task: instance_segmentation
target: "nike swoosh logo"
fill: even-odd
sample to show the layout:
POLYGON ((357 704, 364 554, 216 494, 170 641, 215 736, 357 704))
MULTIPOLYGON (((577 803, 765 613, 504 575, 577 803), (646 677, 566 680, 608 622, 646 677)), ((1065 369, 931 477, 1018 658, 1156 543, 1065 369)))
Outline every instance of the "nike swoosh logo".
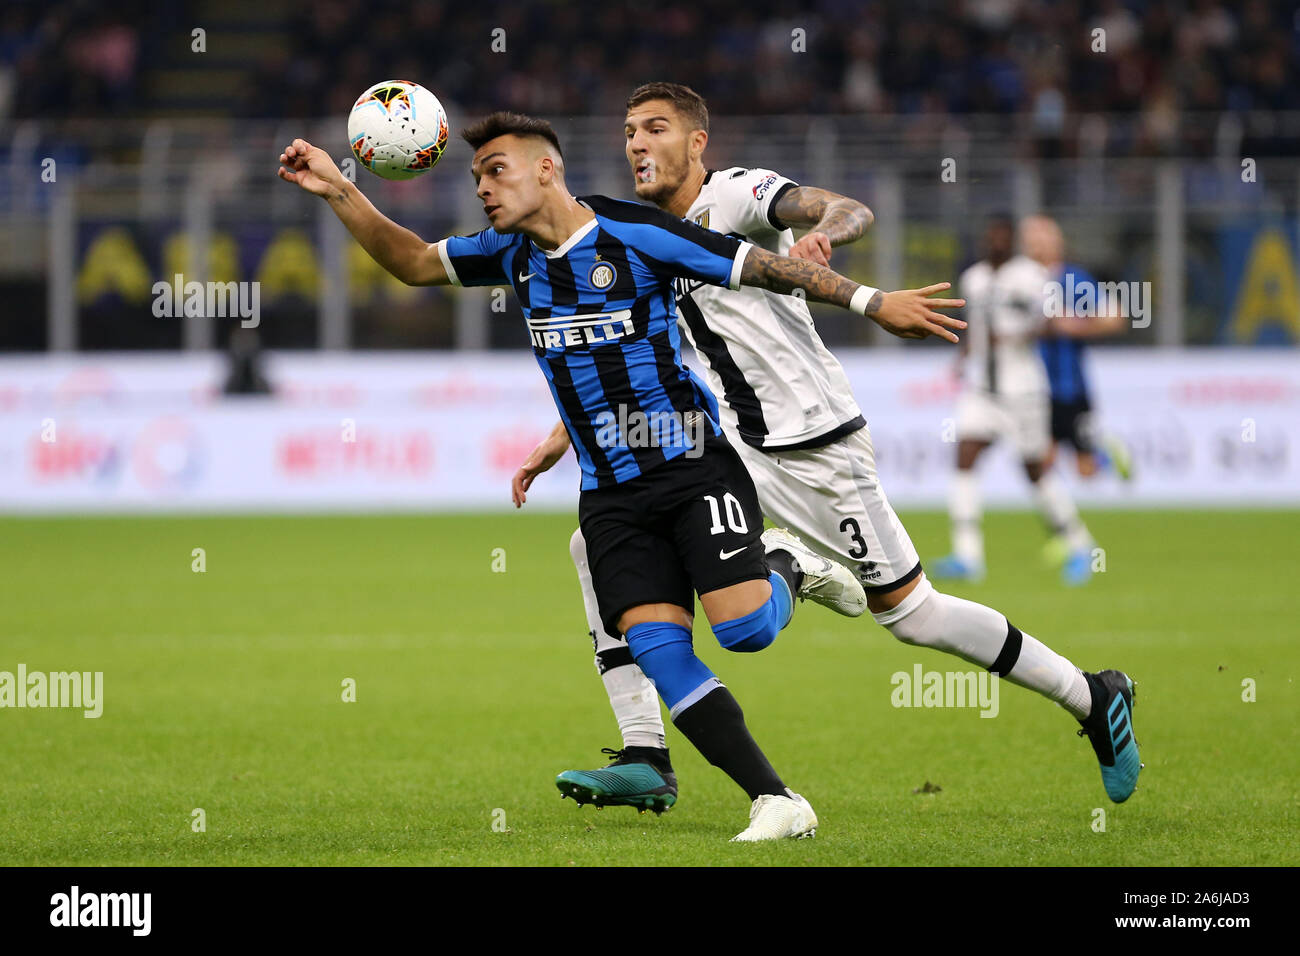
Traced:
POLYGON ((526 275, 519 273, 518 277, 518 281, 522 283, 527 281, 537 274, 534 272, 526 275))
POLYGON ((746 546, 729 552, 720 550, 719 555, 719 559, 724 561, 746 550, 748 546, 746 546))

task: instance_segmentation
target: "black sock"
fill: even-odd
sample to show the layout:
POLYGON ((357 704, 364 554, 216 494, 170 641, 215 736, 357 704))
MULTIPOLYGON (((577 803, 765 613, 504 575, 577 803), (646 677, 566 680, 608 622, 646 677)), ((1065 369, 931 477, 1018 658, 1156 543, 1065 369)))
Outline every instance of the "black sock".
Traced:
POLYGON ((723 686, 719 686, 676 716, 673 722, 708 762, 722 770, 747 793, 751 801, 763 794, 785 794, 785 786, 747 729, 740 706, 729 690, 723 686))
POLYGON ((803 579, 803 574, 795 569, 793 556, 788 551, 776 550, 767 555, 767 561, 770 569, 781 575, 789 586, 792 599, 798 595, 798 589, 803 579))
POLYGON ((668 748, 632 746, 623 748, 623 753, 625 757, 644 761, 654 767, 661 772, 668 773, 673 773, 668 748))

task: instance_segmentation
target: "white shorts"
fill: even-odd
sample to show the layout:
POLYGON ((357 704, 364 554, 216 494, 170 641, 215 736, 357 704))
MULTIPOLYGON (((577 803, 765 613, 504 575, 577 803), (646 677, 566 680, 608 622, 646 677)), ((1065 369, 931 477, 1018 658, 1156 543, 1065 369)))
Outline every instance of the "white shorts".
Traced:
POLYGON ((831 444, 811 450, 765 452, 743 443, 734 443, 755 484, 764 516, 774 524, 790 530, 813 550, 855 571, 867 592, 891 591, 921 574, 919 558, 909 536, 887 500, 876 474, 873 447, 866 426, 831 444))
POLYGON ((957 402, 956 421, 956 437, 958 441, 968 440, 992 442, 1004 437, 1012 442, 1023 461, 1038 462, 1046 459, 1051 443, 1051 417, 1049 395, 1035 392, 1010 395, 997 395, 978 389, 969 389, 961 394, 957 402))

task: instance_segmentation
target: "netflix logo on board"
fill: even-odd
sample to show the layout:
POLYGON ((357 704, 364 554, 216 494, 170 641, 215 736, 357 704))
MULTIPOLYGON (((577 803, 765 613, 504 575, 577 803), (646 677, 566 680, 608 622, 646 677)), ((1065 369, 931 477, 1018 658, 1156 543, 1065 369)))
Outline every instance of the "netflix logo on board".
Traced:
POLYGON ((349 433, 347 429, 319 429, 285 434, 276 439, 276 469, 287 477, 304 478, 364 474, 382 478, 417 478, 429 476, 434 468, 434 446, 430 435, 422 430, 392 432, 359 426, 349 433))

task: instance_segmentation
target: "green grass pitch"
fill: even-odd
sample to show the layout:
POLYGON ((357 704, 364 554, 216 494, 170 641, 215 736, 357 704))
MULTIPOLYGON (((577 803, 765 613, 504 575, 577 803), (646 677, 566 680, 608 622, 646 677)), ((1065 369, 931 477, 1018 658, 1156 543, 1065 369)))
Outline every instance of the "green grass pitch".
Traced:
MULTIPOLYGON (((817 839, 758 845, 727 843, 747 822, 748 800, 669 728, 682 798, 664 817, 562 802, 552 780, 559 770, 603 765, 599 747, 617 745, 617 730, 596 673, 567 549, 572 517, 527 513, 460 516, 0 519, 0 669, 103 671, 104 711, 97 721, 72 710, 0 709, 0 863, 27 865, 744 865, 1240 865, 1300 863, 1300 695, 1300 512, 1121 512, 1088 514, 1107 566, 1086 589, 1068 590, 1039 560, 1042 532, 1031 514, 991 513, 986 524, 991 576, 984 585, 952 590, 992 605, 1085 668, 1123 667, 1139 683, 1135 724, 1146 767, 1134 798, 1119 807, 1106 800, 1091 749, 1063 710, 1019 688, 1003 686, 998 717, 982 720, 976 710, 894 709, 890 675, 899 670, 972 670, 957 659, 900 644, 868 618, 853 622, 806 603, 772 647, 757 656, 721 652, 700 618, 696 646, 743 703, 752 730, 788 783, 810 798, 822 821, 817 839), (192 549, 205 549, 206 572, 192 571, 192 549), (356 702, 342 701, 346 678, 355 681, 356 702), (205 811, 206 831, 192 829, 194 809, 205 811), (1242 700, 1248 677, 1256 700, 1242 700)), ((946 521, 937 513, 903 515, 923 557, 946 550, 946 521)))

